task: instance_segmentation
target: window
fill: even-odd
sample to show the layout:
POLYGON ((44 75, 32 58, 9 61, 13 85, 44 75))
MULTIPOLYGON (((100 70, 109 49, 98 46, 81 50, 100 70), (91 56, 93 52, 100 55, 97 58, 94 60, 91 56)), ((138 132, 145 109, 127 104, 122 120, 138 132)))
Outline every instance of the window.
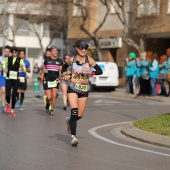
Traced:
POLYGON ((15 21, 15 25, 19 26, 18 27, 17 32, 18 35, 28 35, 29 33, 29 21, 27 20, 22 19, 18 18, 16 18, 15 21))
POLYGON ((138 0, 138 17, 145 16, 155 16, 159 15, 159 12, 160 0, 138 0))
POLYGON ((170 0, 167 0, 167 14, 170 14, 170 0))
POLYGON ((28 48, 28 56, 31 57, 37 57, 41 56, 41 49, 37 48, 28 48))
POLYGON ((82 10, 81 5, 82 5, 85 6, 85 0, 73 0, 73 11, 72 15, 75 16, 82 16, 82 10), (80 4, 80 6, 78 5, 79 4, 80 4), (75 5, 76 3, 77 5, 75 5))

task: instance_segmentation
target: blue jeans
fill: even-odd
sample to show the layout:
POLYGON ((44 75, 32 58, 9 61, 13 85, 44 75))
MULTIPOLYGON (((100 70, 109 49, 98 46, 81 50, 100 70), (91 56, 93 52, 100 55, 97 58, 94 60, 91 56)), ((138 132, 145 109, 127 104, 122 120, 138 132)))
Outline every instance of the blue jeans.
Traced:
POLYGON ((156 96, 156 78, 150 78, 149 82, 150 84, 150 95, 152 96, 156 96))
POLYGON ((129 85, 129 93, 134 94, 133 85, 133 81, 132 83, 133 77, 127 77, 127 82, 129 85))
POLYGON ((161 95, 162 95, 166 96, 167 94, 164 82, 164 79, 158 79, 157 82, 158 83, 161 85, 161 95))

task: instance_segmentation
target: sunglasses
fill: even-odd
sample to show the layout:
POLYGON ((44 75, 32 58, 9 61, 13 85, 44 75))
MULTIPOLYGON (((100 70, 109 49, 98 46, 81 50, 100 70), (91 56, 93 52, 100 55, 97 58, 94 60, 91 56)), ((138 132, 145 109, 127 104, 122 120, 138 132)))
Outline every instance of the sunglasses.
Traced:
POLYGON ((79 50, 83 50, 83 49, 87 50, 89 48, 86 46, 84 47, 78 47, 79 50))
POLYGON ((10 53, 17 53, 17 51, 13 51, 10 53))

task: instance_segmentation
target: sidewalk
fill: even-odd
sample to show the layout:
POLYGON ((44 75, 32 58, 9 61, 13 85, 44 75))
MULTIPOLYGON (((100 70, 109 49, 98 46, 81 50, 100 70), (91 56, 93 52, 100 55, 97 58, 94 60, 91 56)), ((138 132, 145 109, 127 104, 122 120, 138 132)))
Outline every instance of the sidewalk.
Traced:
POLYGON ((139 99, 150 100, 159 101, 166 102, 170 102, 170 97, 161 96, 157 95, 159 96, 144 96, 140 95, 142 96, 137 96, 139 90, 137 89, 135 90, 135 94, 133 94, 125 93, 125 89, 123 88, 116 88, 116 91, 112 91, 111 94, 116 97, 126 98, 139 99))
MULTIPOLYGON (((123 126, 122 125, 121 132, 122 134, 126 135, 126 136, 142 142, 151 144, 162 147, 170 148, 170 137, 165 136, 152 133, 148 132, 145 131, 137 128, 133 126, 133 123, 130 123, 130 124, 123 126)), ((137 93, 133 94, 129 94, 125 93, 125 89, 121 88, 117 88, 116 91, 111 92, 111 93, 114 97, 129 98, 134 99, 138 98, 139 99, 152 100, 166 102, 170 102, 170 97, 158 96, 153 97, 147 96, 137 96, 137 93)), ((138 89, 135 90, 138 91, 138 89)))

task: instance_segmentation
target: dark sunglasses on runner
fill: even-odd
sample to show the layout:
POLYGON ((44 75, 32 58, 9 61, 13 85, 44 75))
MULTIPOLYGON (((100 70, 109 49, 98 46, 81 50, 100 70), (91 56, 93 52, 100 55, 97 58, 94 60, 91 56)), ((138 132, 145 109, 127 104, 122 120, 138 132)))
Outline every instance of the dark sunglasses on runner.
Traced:
POLYGON ((11 51, 11 53, 17 53, 17 51, 11 51))
POLYGON ((79 50, 83 50, 83 49, 87 50, 89 48, 86 46, 84 47, 78 47, 79 50))

